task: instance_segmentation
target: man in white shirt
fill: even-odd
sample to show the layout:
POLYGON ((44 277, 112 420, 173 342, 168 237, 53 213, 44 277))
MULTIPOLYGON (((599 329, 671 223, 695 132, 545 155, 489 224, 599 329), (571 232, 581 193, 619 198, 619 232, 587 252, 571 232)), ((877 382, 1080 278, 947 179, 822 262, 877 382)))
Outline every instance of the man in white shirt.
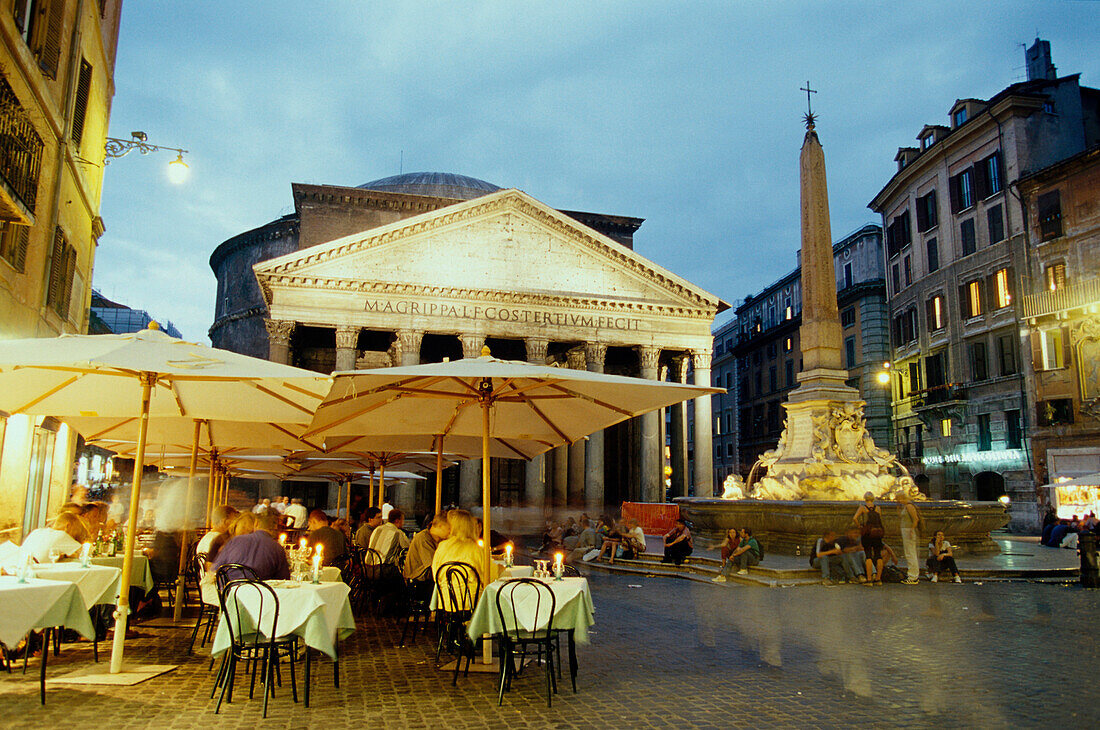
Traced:
POLYGON ((388 519, 371 533, 369 547, 377 551, 385 564, 397 565, 400 550, 409 548, 409 539, 402 529, 404 522, 404 516, 402 511, 395 508, 390 511, 388 519))
POLYGON ((209 554, 216 538, 220 535, 227 532, 231 523, 239 515, 238 510, 228 505, 219 505, 213 509, 211 516, 212 528, 203 535, 196 547, 196 554, 209 554))
POLYGON ((294 498, 285 510, 284 515, 287 519, 289 528, 296 529, 305 529, 308 519, 308 511, 302 503, 300 499, 294 498))
POLYGON ((393 504, 387 503, 389 502, 385 500, 381 508, 381 514, 383 521, 388 521, 390 512, 394 509, 393 504))
POLYGON ((285 496, 278 499, 272 506, 275 511, 280 515, 284 514, 285 511, 289 503, 289 498, 285 496))

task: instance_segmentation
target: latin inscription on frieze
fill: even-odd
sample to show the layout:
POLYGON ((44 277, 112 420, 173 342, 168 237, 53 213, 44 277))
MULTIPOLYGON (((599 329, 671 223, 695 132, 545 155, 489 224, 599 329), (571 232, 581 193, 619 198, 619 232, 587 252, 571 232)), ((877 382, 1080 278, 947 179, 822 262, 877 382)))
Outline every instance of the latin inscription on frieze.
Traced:
POLYGON ((503 322, 534 326, 550 326, 630 331, 639 329, 641 319, 620 316, 551 311, 503 306, 488 306, 459 304, 455 305, 437 302, 422 302, 407 300, 383 300, 367 299, 363 310, 370 313, 408 315, 503 322))

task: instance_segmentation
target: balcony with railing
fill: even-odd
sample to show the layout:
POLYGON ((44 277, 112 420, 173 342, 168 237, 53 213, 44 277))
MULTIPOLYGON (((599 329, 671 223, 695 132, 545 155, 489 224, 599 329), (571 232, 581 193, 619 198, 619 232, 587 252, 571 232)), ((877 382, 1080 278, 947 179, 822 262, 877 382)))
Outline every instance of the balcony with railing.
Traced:
POLYGON ((943 408, 963 404, 967 401, 965 386, 957 383, 951 383, 935 386, 917 392, 911 399, 911 407, 918 412, 938 408, 943 408))
POLYGON ((1023 317, 1026 319, 1059 313, 1078 308, 1083 308, 1093 304, 1100 304, 1100 278, 1093 278, 1068 286, 1057 289, 1024 296, 1022 303, 1023 317))
POLYGON ((27 114, 6 79, 0 76, 0 220, 29 225, 34 224, 35 206, 44 145, 27 114))

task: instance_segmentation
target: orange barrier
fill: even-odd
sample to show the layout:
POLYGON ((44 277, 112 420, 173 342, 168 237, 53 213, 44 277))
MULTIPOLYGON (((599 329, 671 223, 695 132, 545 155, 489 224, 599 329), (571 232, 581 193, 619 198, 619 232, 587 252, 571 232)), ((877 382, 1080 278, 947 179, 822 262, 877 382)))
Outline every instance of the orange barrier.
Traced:
POLYGON ((663 503, 649 503, 623 502, 620 510, 623 520, 631 518, 636 519, 646 535, 663 535, 672 529, 679 514, 679 506, 675 504, 663 503))

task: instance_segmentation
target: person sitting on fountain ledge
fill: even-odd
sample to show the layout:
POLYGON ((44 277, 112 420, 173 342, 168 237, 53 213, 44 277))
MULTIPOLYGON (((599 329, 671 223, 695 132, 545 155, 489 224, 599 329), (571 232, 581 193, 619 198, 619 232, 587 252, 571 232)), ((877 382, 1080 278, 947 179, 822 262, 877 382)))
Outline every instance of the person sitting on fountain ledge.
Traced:
POLYGON ((677 517, 674 527, 664 537, 664 556, 661 562, 666 563, 672 562, 679 567, 692 552, 693 546, 693 538, 683 517, 677 517))
POLYGON ((730 556, 739 568, 738 575, 748 574, 748 568, 758 564, 762 558, 763 551, 757 539, 753 537, 751 529, 746 527, 740 530, 740 542, 738 548, 732 552, 730 556))
POLYGON ((852 581, 852 576, 861 583, 865 581, 864 573, 865 555, 862 546, 859 527, 853 525, 841 536, 836 539, 842 551, 842 563, 845 568, 845 573, 850 576, 848 580, 852 581))
POLYGON ((811 566, 819 568, 821 572, 822 584, 831 585, 835 583, 831 577, 831 567, 838 564, 842 566, 849 581, 853 581, 855 576, 847 562, 843 558, 842 549, 836 539, 836 533, 832 530, 826 530, 821 538, 817 540, 811 554, 810 560, 811 566))
POLYGON ((955 583, 962 583, 961 578, 953 556, 953 546, 946 539, 942 530, 937 530, 933 539, 928 545, 929 555, 927 559, 927 565, 931 582, 937 582, 939 572, 943 570, 950 570, 955 583))
POLYGON ((880 510, 875 504, 875 498, 873 492, 866 492, 864 496, 864 504, 860 505, 853 517, 853 522, 861 527, 861 537, 866 563, 867 582, 872 585, 882 585, 883 558, 882 553, 882 539, 885 533, 880 510))

